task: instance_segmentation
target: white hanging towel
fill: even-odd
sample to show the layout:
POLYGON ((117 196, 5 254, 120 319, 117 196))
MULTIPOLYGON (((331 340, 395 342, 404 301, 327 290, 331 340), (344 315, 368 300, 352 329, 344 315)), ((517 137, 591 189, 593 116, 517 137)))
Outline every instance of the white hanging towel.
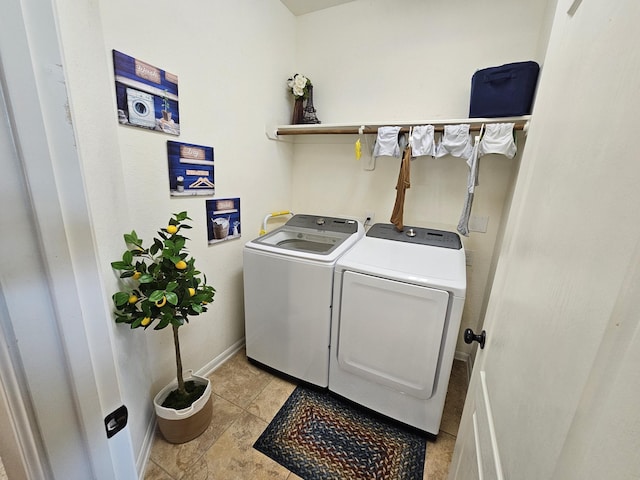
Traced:
POLYGON ((515 144, 513 132, 514 128, 514 123, 497 123, 493 124, 487 124, 484 134, 480 141, 478 152, 478 156, 483 156, 489 154, 501 154, 511 158, 515 156, 517 149, 515 144))
POLYGON ((469 159, 473 149, 471 136, 469 132, 470 126, 469 124, 459 124, 457 125, 445 125, 441 141, 437 148, 435 157, 439 158, 446 155, 450 155, 461 158, 469 159))
POLYGON ((377 138, 373 154, 374 157, 385 156, 390 156, 398 158, 401 158, 401 150, 398 141, 398 137, 401 127, 397 126, 386 126, 384 127, 379 127, 378 130, 377 138))
POLYGON ((373 152, 370 157, 366 157, 362 165, 364 170, 368 170, 370 171, 375 169, 376 158, 379 156, 390 156, 400 158, 401 156, 401 149, 398 141, 398 137, 401 127, 395 126, 378 127, 377 138, 374 145, 373 152))
POLYGON ((434 129, 433 125, 425 125, 421 126, 417 126, 413 127, 409 141, 412 151, 412 155, 415 157, 428 155, 432 156, 436 156, 436 146, 434 138, 434 129))

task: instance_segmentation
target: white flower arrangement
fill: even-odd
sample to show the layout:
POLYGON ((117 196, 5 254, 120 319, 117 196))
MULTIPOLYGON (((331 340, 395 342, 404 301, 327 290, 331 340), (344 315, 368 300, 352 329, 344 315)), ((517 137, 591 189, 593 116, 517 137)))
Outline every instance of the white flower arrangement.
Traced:
POLYGON ((295 98, 307 98, 309 94, 309 87, 312 86, 310 79, 300 74, 296 74, 287 80, 287 85, 295 98))

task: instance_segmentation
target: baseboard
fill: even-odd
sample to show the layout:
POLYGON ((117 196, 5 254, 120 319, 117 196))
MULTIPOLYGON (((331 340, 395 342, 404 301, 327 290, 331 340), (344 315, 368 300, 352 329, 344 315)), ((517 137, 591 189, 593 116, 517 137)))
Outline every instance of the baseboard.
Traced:
POLYGON ((239 350, 243 347, 245 343, 245 339, 243 337, 216 357, 194 373, 199 376, 204 377, 208 377, 212 373, 239 350))
POLYGON ((143 479, 146 468, 150 455, 153 443, 155 433, 156 423, 155 412, 152 411, 145 434, 138 458, 136 462, 136 468, 139 479, 143 479))
MULTIPOLYGON (((153 411, 147 427, 143 443, 136 464, 136 469, 140 479, 144 478, 144 474, 150 455, 153 444, 154 434, 155 436, 156 420, 155 414, 153 411)), ((193 373, 199 376, 207 377, 245 345, 245 339, 243 337, 197 371, 193 373)))

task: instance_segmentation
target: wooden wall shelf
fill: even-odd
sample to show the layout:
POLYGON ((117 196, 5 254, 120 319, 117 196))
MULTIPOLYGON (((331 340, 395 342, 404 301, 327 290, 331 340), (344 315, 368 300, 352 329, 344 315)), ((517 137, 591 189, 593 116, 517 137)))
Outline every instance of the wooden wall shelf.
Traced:
POLYGON ((436 132, 442 132, 445 125, 462 124, 470 124, 470 131, 479 131, 482 124, 497 123, 515 123, 515 130, 527 130, 531 115, 525 116, 493 118, 443 119, 406 122, 372 123, 354 124, 356 123, 343 124, 282 125, 267 129, 267 136, 273 139, 277 139, 282 136, 297 135, 314 135, 327 134, 331 135, 342 134, 349 134, 353 135, 362 134, 377 134, 378 128, 384 126, 398 126, 402 127, 401 132, 408 132, 410 126, 425 125, 433 125, 436 132))

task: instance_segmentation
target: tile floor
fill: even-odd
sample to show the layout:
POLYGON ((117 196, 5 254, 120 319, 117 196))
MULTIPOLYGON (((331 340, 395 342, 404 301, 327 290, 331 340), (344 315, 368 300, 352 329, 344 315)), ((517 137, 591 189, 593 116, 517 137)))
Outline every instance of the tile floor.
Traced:
MULTIPOLYGON (((301 478, 251 447, 295 388, 295 385, 258 368, 247 361, 243 348, 210 375, 213 393, 213 421, 203 434, 193 441, 178 445, 168 443, 156 432, 150 456, 143 480, 246 480, 271 479, 294 480, 301 478)), ((455 360, 438 440, 427 442, 424 480, 434 480, 446 479, 467 389, 467 371, 465 362, 455 360)))

